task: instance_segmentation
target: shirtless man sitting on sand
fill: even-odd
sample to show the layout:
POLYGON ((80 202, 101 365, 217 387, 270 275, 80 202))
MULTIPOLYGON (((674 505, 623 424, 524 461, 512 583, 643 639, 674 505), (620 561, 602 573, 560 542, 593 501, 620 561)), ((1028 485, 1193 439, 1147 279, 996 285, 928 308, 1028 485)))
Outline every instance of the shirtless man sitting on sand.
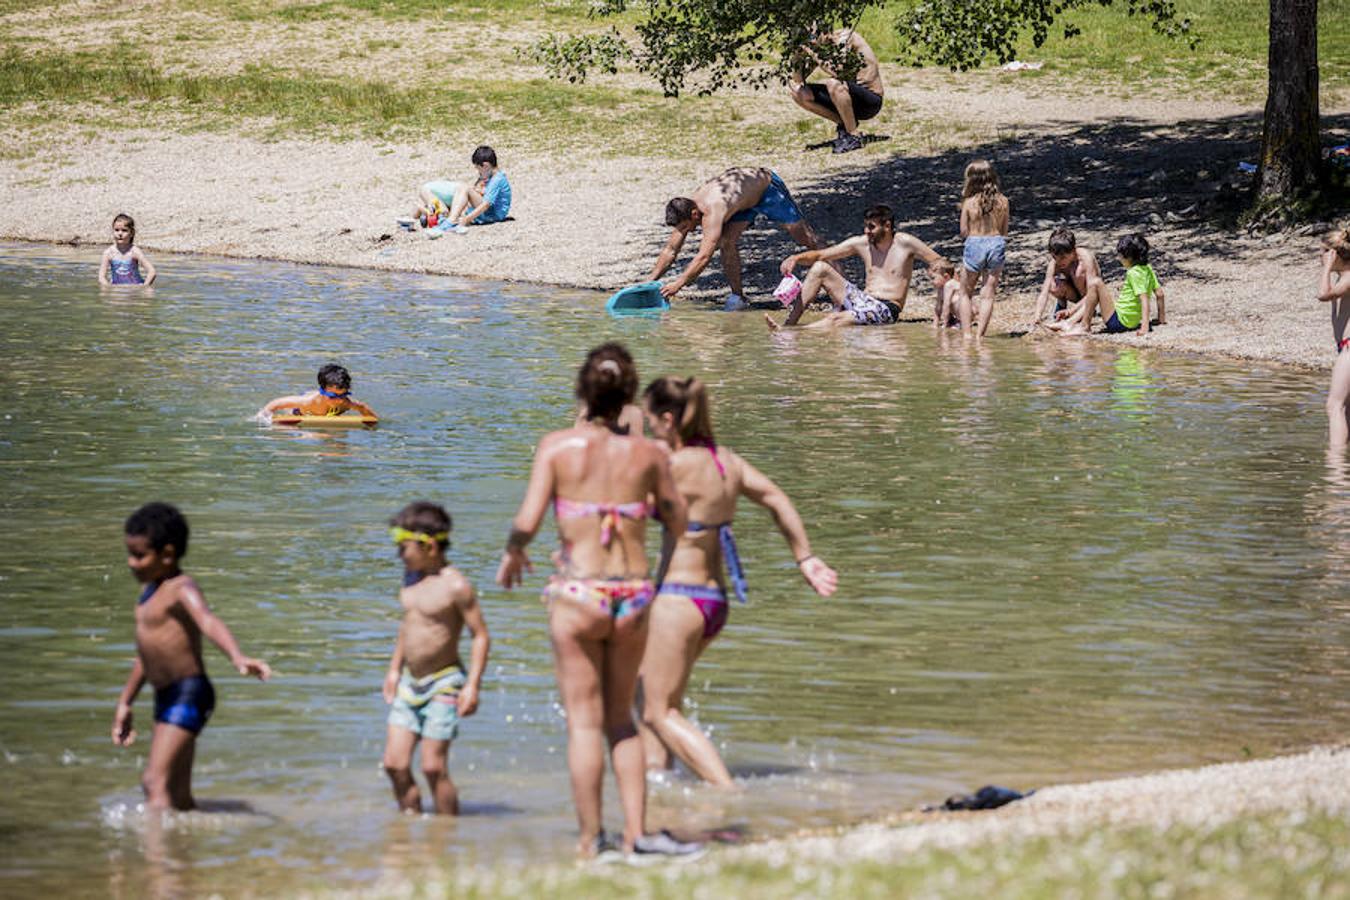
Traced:
POLYGON ((864 212, 864 233, 827 248, 794 254, 783 261, 781 271, 786 277, 801 263, 810 266, 800 294, 793 302, 786 320, 781 326, 766 314, 766 321, 772 330, 797 324, 807 304, 813 301, 822 289, 829 294, 835 310, 804 328, 822 328, 853 325, 882 325, 896 323, 906 301, 916 254, 930 265, 943 258, 924 242, 908 233, 895 231, 893 211, 886 205, 873 205, 864 212), (864 288, 860 289, 845 279, 830 263, 854 255, 862 259, 866 273, 864 288))
POLYGON ((661 287, 661 295, 671 298, 695 278, 707 266, 716 250, 720 249, 723 270, 731 292, 725 307, 728 311, 744 308, 738 240, 748 226, 761 214, 778 223, 802 246, 815 250, 824 246, 804 218, 779 175, 766 168, 737 167, 729 169, 700 186, 691 197, 676 197, 666 205, 665 222, 675 229, 651 270, 648 280, 656 280, 674 263, 687 236, 695 228, 703 228, 698 251, 682 273, 661 287))

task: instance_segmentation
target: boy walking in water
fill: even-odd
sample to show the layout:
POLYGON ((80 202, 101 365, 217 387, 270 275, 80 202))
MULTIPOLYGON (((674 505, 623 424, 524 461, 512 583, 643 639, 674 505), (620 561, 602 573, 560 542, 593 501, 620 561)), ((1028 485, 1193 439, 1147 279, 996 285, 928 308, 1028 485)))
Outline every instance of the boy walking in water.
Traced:
POLYGON ((419 500, 406 506, 391 520, 391 534, 406 569, 399 598, 405 612, 383 686, 384 702, 391 704, 383 765, 391 781, 396 801, 404 812, 421 813, 421 797, 411 769, 414 750, 420 739, 422 770, 437 813, 458 814, 458 796, 447 767, 450 744, 456 736, 459 719, 475 713, 491 641, 472 584, 446 560, 451 524, 450 515, 439 505, 419 500), (466 676, 458 650, 460 632, 466 624, 472 635, 470 669, 466 676))
POLYGON ((175 507, 162 503, 147 503, 125 521, 125 541, 131 573, 144 586, 135 610, 137 657, 117 703, 111 738, 120 747, 134 743, 132 704, 146 680, 155 688, 155 723, 142 783, 149 808, 191 810, 195 805, 191 790, 191 771, 196 739, 214 710, 215 696, 201 657, 201 635, 205 635, 224 652, 241 675, 252 675, 266 681, 272 672, 265 662, 243 655, 228 627, 210 611, 195 581, 179 569, 179 561, 187 553, 189 530, 187 521, 175 507))

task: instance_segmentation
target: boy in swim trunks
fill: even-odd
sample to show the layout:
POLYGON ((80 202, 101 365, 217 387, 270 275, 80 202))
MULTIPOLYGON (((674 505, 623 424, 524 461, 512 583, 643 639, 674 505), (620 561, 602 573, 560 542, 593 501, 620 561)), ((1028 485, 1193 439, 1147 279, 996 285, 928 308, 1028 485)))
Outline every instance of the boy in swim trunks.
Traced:
POLYGON ((362 415, 377 419, 376 413, 366 404, 350 396, 351 386, 351 376, 344 367, 334 364, 322 366, 317 375, 318 390, 306 394, 285 396, 269 401, 258 414, 263 418, 270 418, 271 414, 279 410, 289 410, 294 415, 337 416, 353 409, 362 415))
POLYGON ((665 223, 674 229, 648 276, 648 280, 657 280, 674 263, 687 236, 695 228, 703 229, 699 249, 681 274, 660 287, 662 295, 670 299, 696 278, 719 250, 723 269, 731 293, 725 304, 726 311, 745 309, 748 305, 742 298, 741 266, 738 245, 739 238, 758 216, 762 215, 779 224, 802 247, 818 250, 823 245, 804 217, 780 176, 768 169, 761 168, 731 168, 700 186, 691 197, 677 197, 669 201, 665 210, 665 223))
POLYGON ((1105 283, 1100 281, 1090 286, 1078 311, 1061 321, 1048 326, 1065 334, 1088 334, 1094 315, 1099 311, 1104 321, 1103 334, 1115 334, 1137 331, 1141 336, 1150 332, 1150 297, 1156 302, 1158 313, 1156 324, 1165 324, 1165 293, 1149 261, 1150 246, 1142 233, 1124 235, 1117 243, 1116 252, 1121 264, 1126 270, 1125 280, 1119 294, 1113 298, 1105 283))
POLYGON ((458 814, 458 796, 447 767, 450 744, 457 735, 459 719, 475 713, 491 640, 472 584, 446 560, 452 520, 440 505, 418 500, 409 504, 391 520, 391 534, 406 569, 398 598, 405 612, 383 686, 384 701, 391 705, 383 763, 399 807, 408 813, 421 813, 421 797, 412 773, 412 757, 417 744, 421 743, 421 765, 437 814, 458 814), (472 634, 470 668, 465 674, 458 648, 460 633, 466 625, 472 634))
POLYGON ((810 266, 799 295, 793 302, 787 318, 781 325, 766 314, 765 319, 771 330, 797 325, 806 307, 823 289, 833 301, 834 311, 805 327, 818 329, 855 325, 887 325, 896 323, 904 305, 912 276, 914 260, 917 255, 931 266, 943 258, 919 238, 895 230, 893 211, 886 205, 873 205, 864 212, 864 233, 822 250, 807 251, 787 257, 779 268, 785 277, 801 264, 810 266), (831 263, 857 255, 863 262, 866 275, 863 289, 847 281, 831 263))
POLYGON ((131 574, 144 586, 135 609, 137 655, 117 703, 110 736, 117 746, 130 746, 136 738, 132 705, 146 680, 155 690, 154 729, 142 780, 147 806, 157 809, 191 810, 196 806, 191 789, 191 771, 196 739, 214 710, 215 695, 200 654, 202 634, 223 650, 238 673, 266 680, 272 672, 265 662, 243 655, 228 627, 210 611, 196 582, 180 570, 179 563, 188 550, 189 523, 175 507, 162 503, 149 503, 134 512, 125 523, 125 542, 131 574))

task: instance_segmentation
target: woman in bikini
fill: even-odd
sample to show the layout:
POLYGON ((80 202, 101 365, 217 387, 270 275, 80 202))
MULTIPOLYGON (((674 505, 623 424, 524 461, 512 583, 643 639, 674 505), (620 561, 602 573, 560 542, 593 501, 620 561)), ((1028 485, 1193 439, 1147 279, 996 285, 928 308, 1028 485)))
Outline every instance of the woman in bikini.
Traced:
POLYGON ((730 526, 738 498, 743 496, 769 510, 787 541, 805 581, 822 596, 832 595, 838 582, 836 572, 813 554, 801 519, 790 500, 776 484, 731 450, 714 442, 706 388, 697 378, 679 379, 665 377, 652 382, 643 394, 650 433, 671 448, 671 467, 677 487, 688 503, 689 521, 685 527, 666 521, 670 533, 678 536, 662 561, 660 585, 651 612, 650 636, 641 667, 643 738, 648 769, 668 769, 672 752, 701 778, 720 788, 733 788, 732 777, 710 739, 681 713, 683 696, 693 664, 721 630, 729 615, 724 563, 737 599, 745 602, 746 586, 730 526))
POLYGON ((619 417, 635 396, 638 382, 634 361, 623 346, 610 342, 591 351, 579 372, 576 393, 587 409, 584 423, 545 435, 538 445, 524 499, 516 515, 495 580, 506 589, 520 583, 529 563, 525 550, 552 506, 562 546, 556 558, 558 569, 545 590, 558 687, 566 714, 569 770, 580 829, 579 853, 586 858, 616 850, 602 829, 602 781, 607 740, 624 818, 623 849, 630 853, 683 854, 700 848, 675 841, 666 833, 644 835, 646 788, 642 746, 632 714, 638 669, 647 637, 647 610, 655 593, 644 545, 646 519, 656 512, 668 527, 684 531, 687 507, 675 487, 665 452, 652 441, 620 432, 619 417))

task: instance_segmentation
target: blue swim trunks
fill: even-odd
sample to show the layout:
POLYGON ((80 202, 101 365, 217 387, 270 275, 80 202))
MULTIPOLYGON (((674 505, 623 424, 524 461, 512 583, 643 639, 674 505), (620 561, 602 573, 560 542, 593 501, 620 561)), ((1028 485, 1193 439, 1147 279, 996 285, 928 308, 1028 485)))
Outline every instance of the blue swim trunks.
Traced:
POLYGON ((1120 321, 1115 311, 1111 315, 1104 324, 1104 333, 1113 334, 1132 332, 1138 331, 1139 327, 1129 328, 1123 325, 1120 321))
POLYGON ((964 244, 962 264, 967 271, 977 274, 987 271, 997 273, 1003 269, 1005 261, 1006 239, 1002 235, 968 236, 964 244))
POLYGON ((784 224, 791 224, 801 221, 804 217, 780 176, 775 172, 771 172, 770 184, 766 188, 763 195, 756 205, 731 216, 729 222, 753 222, 758 215, 763 215, 772 221, 784 224))
POLYGON ((406 666, 400 678, 396 695, 386 723, 412 732, 430 740, 451 741, 457 736, 459 717, 457 702, 459 692, 466 683, 466 675, 460 666, 451 666, 418 679, 413 677, 406 666))
POLYGON ((171 724, 197 734, 204 728, 215 706, 215 696, 213 687, 208 677, 203 674, 188 677, 156 690, 154 720, 161 723, 171 724))

